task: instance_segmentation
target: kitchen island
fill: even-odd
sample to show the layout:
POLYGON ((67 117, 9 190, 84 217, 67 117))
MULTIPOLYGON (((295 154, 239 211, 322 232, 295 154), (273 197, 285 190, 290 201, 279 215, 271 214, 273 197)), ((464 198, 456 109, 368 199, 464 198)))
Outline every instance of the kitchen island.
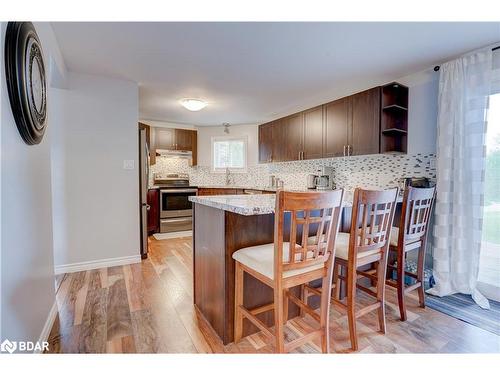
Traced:
MULTIPOLYGON (((234 315, 234 291, 235 265, 231 255, 241 248, 274 242, 274 222, 275 194, 252 195, 193 196, 189 198, 193 205, 194 225, 193 223, 194 300, 195 308, 202 324, 221 339, 222 343, 226 345, 233 341, 234 315)), ((266 305, 273 301, 273 290, 245 272, 244 303, 246 308, 251 309, 266 305)), ((341 219, 340 231, 349 232, 351 217, 352 192, 344 192, 344 208, 341 219)), ((272 311, 263 311, 259 318, 269 326, 274 324, 272 311)), ((245 319, 243 334, 245 336, 258 330, 245 319)), ((290 218, 285 212, 284 239, 289 238, 290 218)), ((297 316, 299 312, 295 304, 289 304, 289 318, 297 316)), ((319 301, 316 296, 311 296, 310 304, 313 308, 319 301)), ((398 223, 399 209, 397 209, 394 224, 398 223)), ((298 294, 299 290, 296 288, 290 291, 298 294)), ((297 234, 297 241, 301 236, 300 229, 297 234)), ((310 232, 315 233, 313 225, 310 232)))
MULTIPOLYGON (((207 324, 208 328, 216 333, 225 345, 233 341, 234 311, 234 261, 231 254, 242 248, 273 242, 274 222, 275 194, 255 195, 194 196, 189 198, 194 204, 193 246, 194 276, 194 303, 201 322, 207 324)), ((245 273, 244 304, 250 309, 266 305, 273 301, 272 289, 245 273)), ((273 324, 273 311, 264 311, 259 317, 271 327, 273 324)), ((257 331, 255 327, 245 320, 244 325, 244 336, 257 331)), ((289 305, 289 319, 300 313, 294 304, 289 305)), ((289 234, 289 216, 285 216, 285 239, 289 234)), ((293 291, 298 294, 298 287, 293 291)))

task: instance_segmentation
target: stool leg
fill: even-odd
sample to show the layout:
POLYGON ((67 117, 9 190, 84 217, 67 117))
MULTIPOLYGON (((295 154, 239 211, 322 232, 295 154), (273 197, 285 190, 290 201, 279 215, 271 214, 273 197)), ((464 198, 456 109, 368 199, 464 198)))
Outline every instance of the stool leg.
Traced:
POLYGON ((339 273, 339 268, 342 266, 339 264, 334 264, 333 283, 335 283, 334 289, 334 293, 333 297, 338 300, 340 297, 340 287, 339 282, 340 284, 339 273))
POLYGON ((349 328, 349 332, 350 336, 351 346, 354 351, 358 351, 358 346, 356 328, 355 305, 356 281, 356 267, 350 267, 347 271, 347 312, 349 328))
POLYGON ((279 282, 274 288, 274 309, 275 331, 275 337, 276 351, 279 353, 284 353, 284 323, 283 318, 284 314, 283 303, 283 298, 284 292, 279 282))
POLYGON ((329 314, 330 308, 331 292, 332 276, 333 275, 329 274, 322 279, 320 314, 320 324, 322 332, 321 335, 321 347, 323 353, 330 353, 329 328, 329 314))
POLYGON ((421 283, 420 287, 418 288, 419 302, 420 307, 425 308, 425 301, 424 282, 424 278, 425 256, 425 248, 423 245, 419 250, 417 264, 417 282, 421 283))
POLYGON ((285 325, 288 320, 288 312, 289 302, 287 294, 290 291, 287 289, 285 289, 283 295, 283 315, 284 323, 285 325))
POLYGON ((377 301, 381 304, 378 310, 378 315, 380 331, 381 333, 385 334, 386 330, 385 309, 385 288, 386 268, 386 264, 385 259, 381 259, 377 264, 377 283, 376 287, 377 291, 377 301))
MULTIPOLYGON (((300 287, 301 299, 303 303, 307 305, 308 301, 308 292, 306 288, 305 289, 305 284, 302 284, 300 287)), ((300 316, 303 317, 305 316, 305 312, 304 309, 300 308, 300 316)))
POLYGON ((244 287, 243 283, 244 277, 244 272, 239 262, 235 262, 235 308, 234 315, 235 313, 234 334, 234 342, 236 343, 240 341, 242 337, 243 325, 243 315, 241 312, 240 306, 243 305, 243 297, 244 287))
POLYGON ((398 249, 397 268, 397 289, 398 301, 400 313, 401 321, 406 321, 407 317, 404 297, 405 291, 405 253, 404 249, 398 249))

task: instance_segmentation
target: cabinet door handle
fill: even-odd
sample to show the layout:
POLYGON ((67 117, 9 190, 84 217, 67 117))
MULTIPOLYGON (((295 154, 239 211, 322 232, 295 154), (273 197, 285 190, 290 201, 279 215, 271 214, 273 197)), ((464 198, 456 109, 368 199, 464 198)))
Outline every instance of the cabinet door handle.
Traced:
POLYGON ((352 146, 350 145, 348 145, 348 156, 352 156, 353 155, 352 150, 352 146))
POLYGON ((344 145, 343 148, 343 155, 345 158, 346 154, 346 145, 344 145))

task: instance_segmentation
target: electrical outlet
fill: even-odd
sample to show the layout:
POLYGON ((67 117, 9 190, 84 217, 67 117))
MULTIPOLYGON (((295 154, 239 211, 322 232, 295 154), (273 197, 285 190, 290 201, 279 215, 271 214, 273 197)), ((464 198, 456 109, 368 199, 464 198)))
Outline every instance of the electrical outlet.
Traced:
POLYGON ((128 170, 133 170, 135 167, 135 161, 133 160, 124 160, 123 163, 123 169, 128 170))

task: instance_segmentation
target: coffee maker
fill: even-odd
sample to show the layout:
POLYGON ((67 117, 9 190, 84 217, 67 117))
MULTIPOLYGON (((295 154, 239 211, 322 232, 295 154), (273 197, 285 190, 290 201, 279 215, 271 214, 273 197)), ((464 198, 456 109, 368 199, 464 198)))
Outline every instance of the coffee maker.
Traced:
POLYGON ((333 167, 321 166, 316 172, 316 174, 309 174, 307 184, 308 189, 325 190, 331 190, 334 188, 333 179, 333 167))

